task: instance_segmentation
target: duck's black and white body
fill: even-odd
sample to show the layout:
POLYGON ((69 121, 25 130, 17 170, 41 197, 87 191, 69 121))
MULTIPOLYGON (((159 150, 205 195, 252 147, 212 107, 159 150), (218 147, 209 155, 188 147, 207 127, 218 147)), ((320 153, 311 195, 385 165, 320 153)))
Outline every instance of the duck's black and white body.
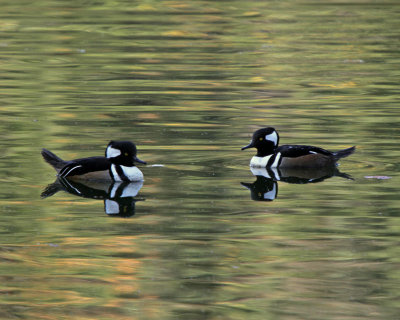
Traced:
POLYGON ((317 147, 305 145, 286 145, 278 146, 279 142, 279 136, 276 130, 270 126, 256 131, 255 130, 250 144, 242 148, 242 150, 254 147, 257 149, 257 154, 250 160, 250 166, 256 168, 318 168, 330 166, 334 166, 339 159, 351 155, 355 150, 355 146, 335 152, 331 152, 327 150, 317 147))
POLYGON ((142 181, 144 177, 142 172, 135 166, 135 162, 145 164, 145 162, 137 158, 137 149, 134 143, 127 141, 111 141, 108 145, 105 152, 105 157, 91 157, 65 161, 60 158, 48 150, 42 148, 42 155, 45 161, 54 167, 60 177, 79 180, 93 180, 116 181, 142 181))

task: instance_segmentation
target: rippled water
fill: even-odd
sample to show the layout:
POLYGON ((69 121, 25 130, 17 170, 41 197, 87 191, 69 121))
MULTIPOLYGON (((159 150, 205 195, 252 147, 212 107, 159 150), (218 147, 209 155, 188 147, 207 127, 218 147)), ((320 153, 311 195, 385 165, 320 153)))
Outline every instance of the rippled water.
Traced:
POLYGON ((0 5, 0 105, 2 146, 0 208, 0 318, 55 319, 393 319, 399 316, 399 202, 398 198, 399 70, 400 60, 398 18, 400 8, 396 1, 317 2, 301 1, 144 1, 78 2, 40 1, 3 1, 0 5), (333 151, 356 145, 356 153, 340 162, 339 173, 321 173, 310 183, 287 172, 277 181, 255 176, 247 166, 254 151, 239 149, 247 144, 254 130, 264 126, 276 126, 282 144, 313 144, 333 151), (42 146, 66 159, 103 154, 106 144, 111 140, 132 140, 138 145, 139 157, 149 163, 141 168, 145 176, 144 184, 79 185, 56 180, 53 170, 40 158, 42 146))

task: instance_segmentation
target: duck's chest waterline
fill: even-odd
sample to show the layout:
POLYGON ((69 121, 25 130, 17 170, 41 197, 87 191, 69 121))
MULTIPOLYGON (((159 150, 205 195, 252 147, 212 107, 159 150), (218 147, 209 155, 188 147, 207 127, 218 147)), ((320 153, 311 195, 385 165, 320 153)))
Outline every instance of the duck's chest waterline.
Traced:
POLYGON ((122 166, 123 165, 118 166, 113 164, 111 167, 111 171, 114 181, 142 181, 144 177, 142 172, 135 166, 130 167, 122 166))
POLYGON ((274 168, 278 167, 280 162, 281 155, 279 152, 276 154, 272 154, 267 156, 261 157, 257 156, 253 156, 250 162, 250 166, 256 168, 264 168, 269 167, 274 168))

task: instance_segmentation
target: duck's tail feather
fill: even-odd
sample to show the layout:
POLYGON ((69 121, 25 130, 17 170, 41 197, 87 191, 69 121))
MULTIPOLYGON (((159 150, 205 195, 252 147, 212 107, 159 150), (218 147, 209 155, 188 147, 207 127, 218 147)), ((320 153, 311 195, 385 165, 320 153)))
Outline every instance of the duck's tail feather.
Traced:
POLYGON ((41 152, 42 155, 45 161, 55 168, 58 171, 65 166, 66 162, 66 161, 63 160, 50 151, 46 149, 43 148, 41 152))
POLYGON ((355 152, 356 147, 354 146, 352 147, 338 151, 333 153, 335 160, 336 161, 342 158, 349 156, 355 152))

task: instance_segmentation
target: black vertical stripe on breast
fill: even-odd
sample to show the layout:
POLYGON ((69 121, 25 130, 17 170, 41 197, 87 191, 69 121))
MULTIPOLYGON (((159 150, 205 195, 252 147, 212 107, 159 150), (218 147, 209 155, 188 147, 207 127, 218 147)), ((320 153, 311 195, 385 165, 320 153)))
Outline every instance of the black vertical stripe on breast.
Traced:
POLYGON ((270 158, 267 163, 267 167, 271 167, 274 162, 276 158, 277 154, 273 154, 270 158))
POLYGON ((123 170, 120 165, 115 165, 116 171, 122 181, 130 181, 128 177, 125 174, 123 170))
POLYGON ((268 159, 267 167, 272 167, 272 166, 277 159, 278 156, 278 161, 276 165, 276 167, 277 169, 280 165, 282 161, 282 154, 278 152, 278 153, 273 154, 269 160, 268 159))

